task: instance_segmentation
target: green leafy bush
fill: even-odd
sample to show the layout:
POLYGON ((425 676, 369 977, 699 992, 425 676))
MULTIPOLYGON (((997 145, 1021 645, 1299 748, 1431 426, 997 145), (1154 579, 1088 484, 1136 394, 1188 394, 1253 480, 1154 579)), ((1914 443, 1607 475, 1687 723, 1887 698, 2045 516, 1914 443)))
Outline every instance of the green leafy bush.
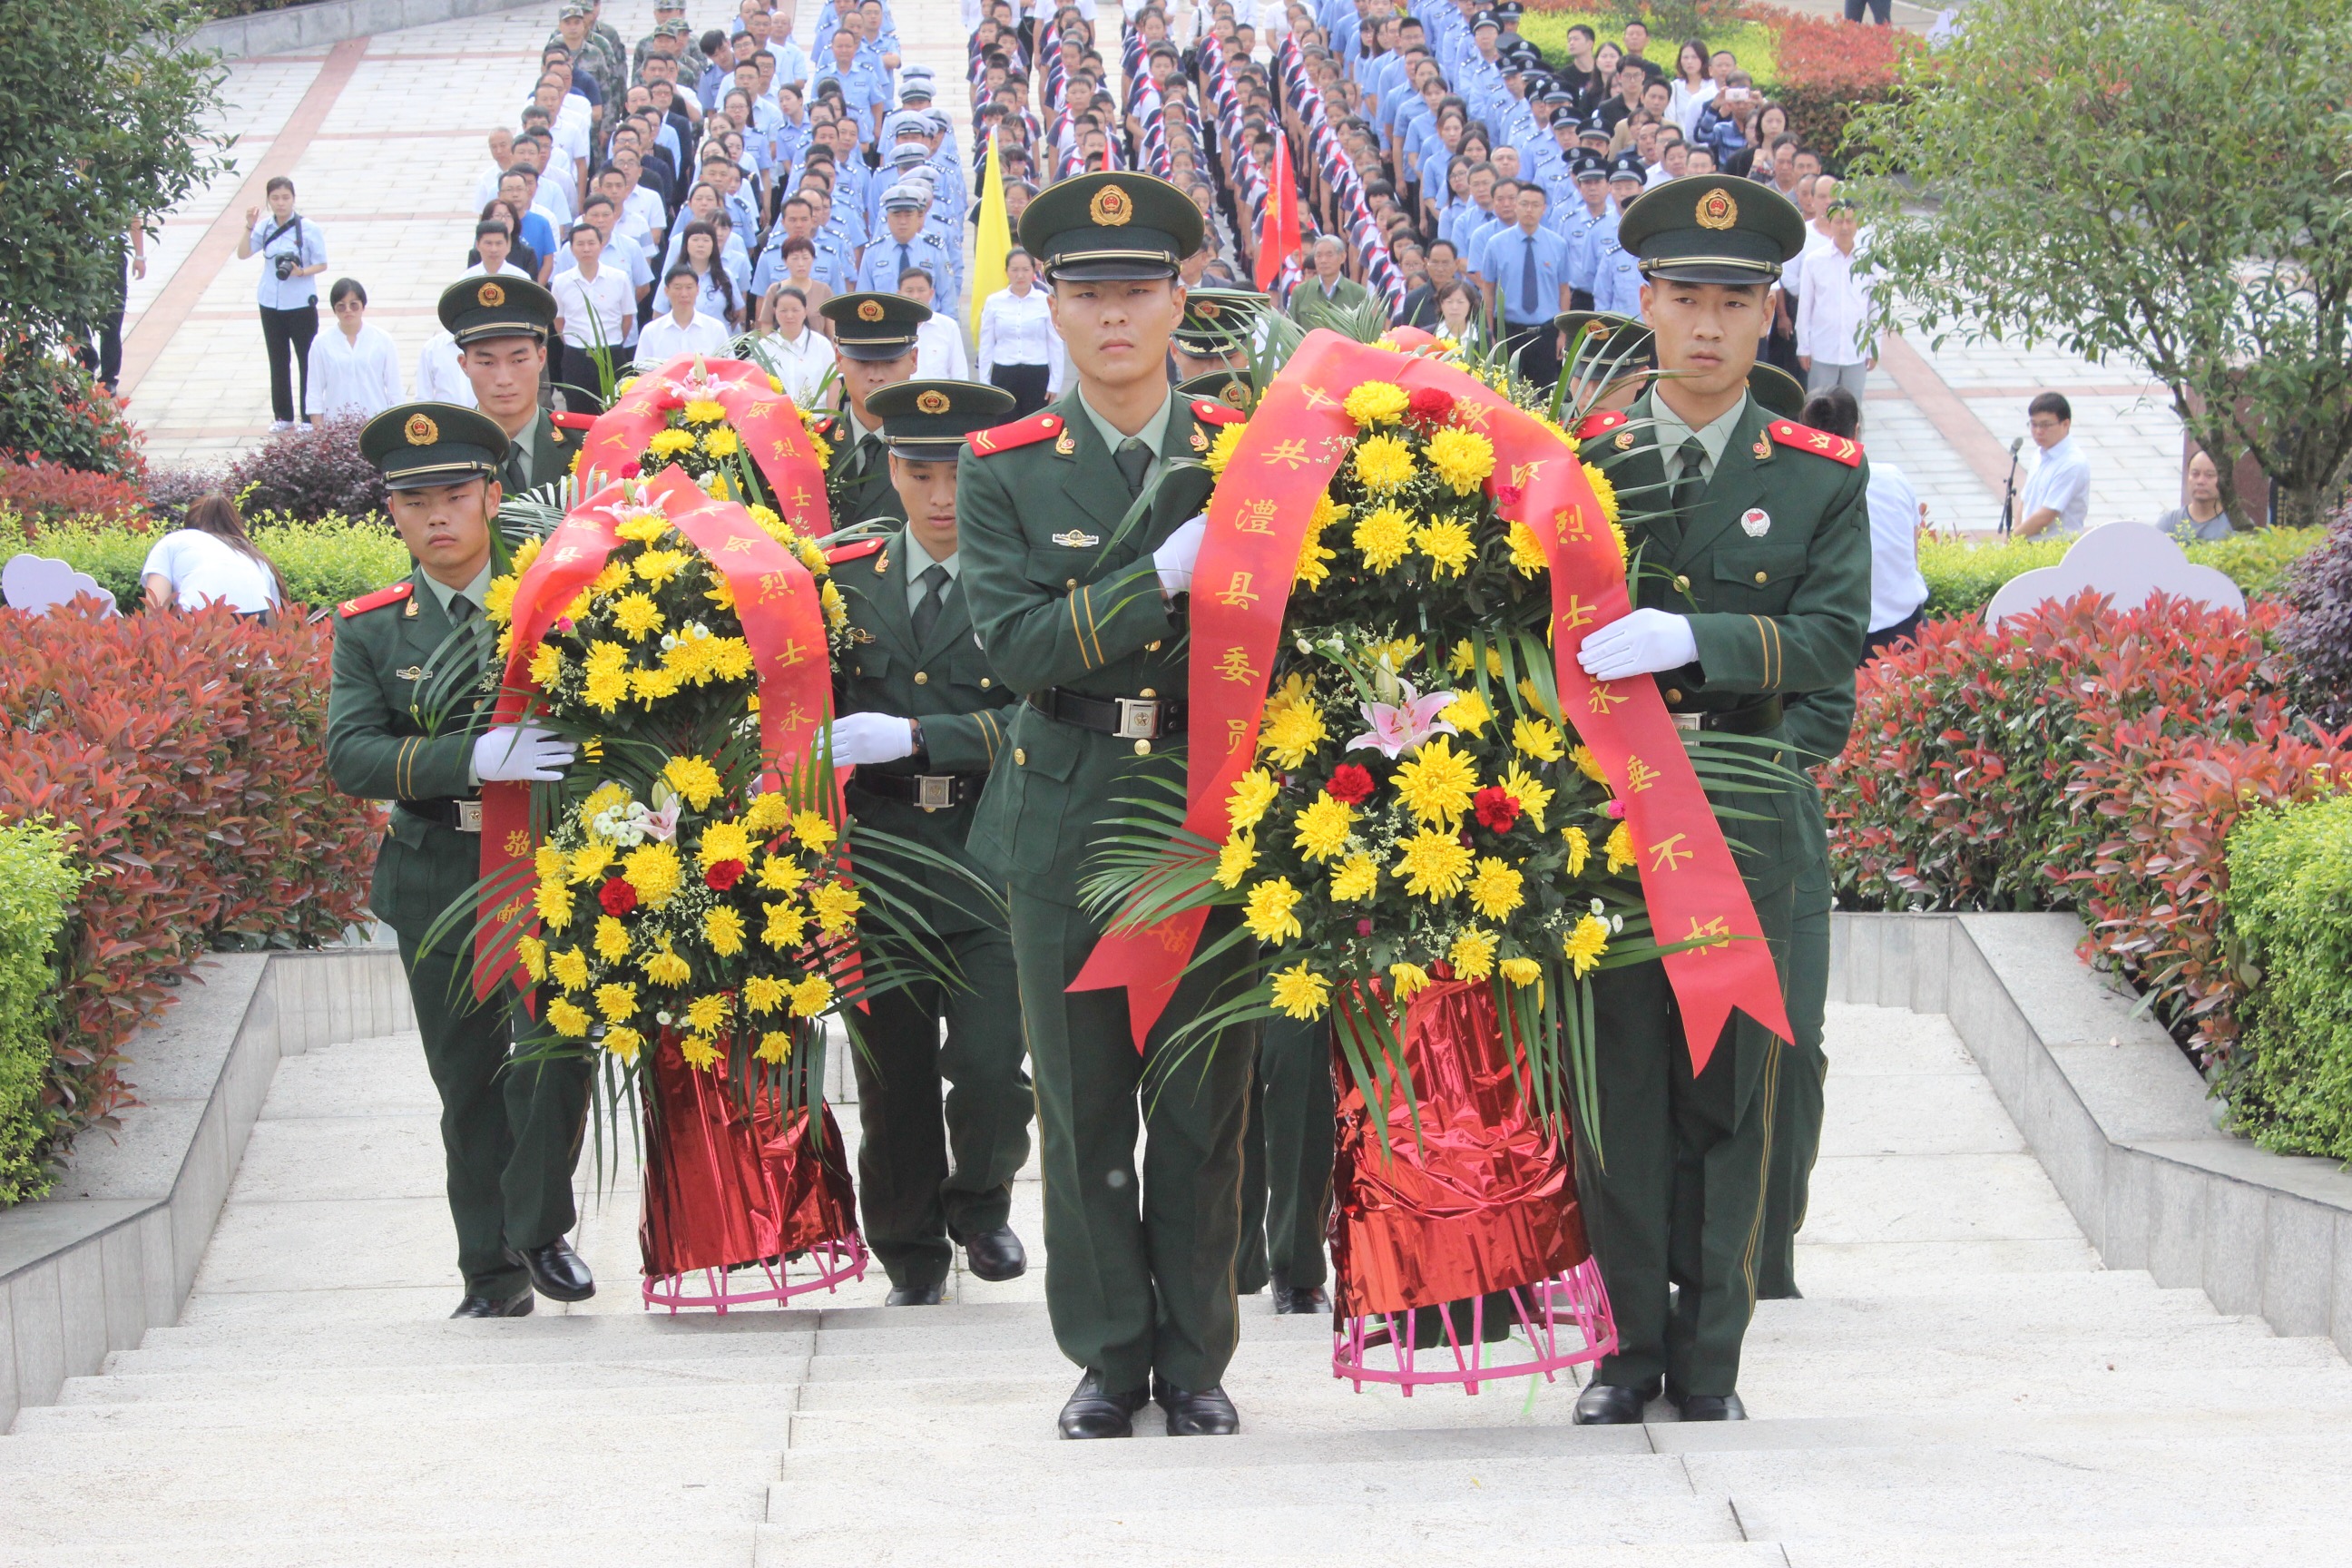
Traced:
POLYGON ((2237 1126, 2264 1147, 2282 1152, 2352 1159, 2352 794, 2246 816, 2229 839, 2227 908, 2240 945, 2239 961, 2260 977, 2244 1010, 2249 1023, 2242 1048, 2222 1081, 2237 1126))
MULTIPOLYGON (((1555 6, 1539 3, 1526 10, 1519 24, 1520 35, 1541 50, 1547 60, 1556 66, 1567 61, 1566 36, 1569 26, 1580 24, 1592 27, 1601 42, 1622 41, 1623 24, 1630 17, 1621 5, 1580 4, 1555 6)), ((1698 29, 1712 49, 1731 49, 1743 69, 1748 70, 1760 89, 1768 86, 1774 78, 1777 58, 1777 33, 1774 27, 1758 20, 1722 21, 1710 18, 1698 29)), ((1654 30, 1650 49, 1670 66, 1684 37, 1654 14, 1646 18, 1654 30)))
POLYGON ((117 405, 79 364, 21 347, 0 353, 0 455, 28 462, 43 459, 70 468, 141 482, 146 465, 139 435, 117 405))
MULTIPOLYGON (((2059 563, 2072 540, 2042 538, 1976 544, 1941 535, 1920 540, 1917 561, 1930 593, 1922 613, 1928 619, 1979 614, 2006 582, 2028 570, 2059 563)), ((2326 535, 2324 529, 2263 528, 2217 541, 2190 542, 2183 550, 2192 563, 2222 569, 2250 597, 2272 597, 2283 593, 2288 573, 2301 558, 2317 547, 2326 535)))
POLYGON ((0 823, 0 1208, 41 1195, 48 1182, 38 1157, 55 1120, 42 1095, 55 1013, 58 939, 84 876, 70 864, 58 831, 44 823, 0 823))
MULTIPOLYGON (((391 583, 411 571, 413 560, 394 531, 380 519, 331 516, 306 523, 264 515, 247 520, 249 531, 257 545, 280 568, 292 603, 320 608, 391 583)), ((113 592, 126 614, 144 603, 139 571, 164 524, 140 527, 81 519, 32 528, 0 511, 0 555, 24 549, 67 562, 113 592)))

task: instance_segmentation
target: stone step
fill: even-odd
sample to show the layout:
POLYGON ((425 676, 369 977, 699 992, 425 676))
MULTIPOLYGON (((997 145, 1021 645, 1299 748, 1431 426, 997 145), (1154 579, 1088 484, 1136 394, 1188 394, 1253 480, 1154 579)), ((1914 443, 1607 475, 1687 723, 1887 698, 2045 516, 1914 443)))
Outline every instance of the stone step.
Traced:
POLYGON ((515 1320, 456 1321, 436 1319, 386 1324, 322 1324, 267 1334, 251 1325, 186 1325, 151 1331, 140 1348, 110 1358, 110 1371, 138 1372, 225 1370, 245 1365, 358 1367, 539 1362, 614 1355, 638 1359, 809 1353, 815 1329, 812 1314, 770 1310, 695 1318, 628 1312, 567 1316, 548 1313, 515 1320))
MULTIPOLYGON (((1580 1568, 1788 1568, 1789 1561, 1776 1542, 1740 1541, 1726 1510, 1721 1510, 1726 1538, 1707 1539, 1685 1518, 1659 1517, 1658 1527, 1671 1532, 1664 1541, 1632 1542, 1598 1536, 1580 1519, 1562 1520, 1542 1510, 1517 1519, 1507 1530, 1444 1511, 1430 1516, 1389 1510, 1323 1510, 1303 1507, 1205 1519, 1180 1509, 1105 1518, 1084 1507, 1049 1520, 1022 1521, 1000 1532, 991 1518, 991 1556, 1003 1561, 1019 1554, 1062 1568, 1124 1568, 1151 1561, 1213 1562, 1223 1568, 1289 1568, 1341 1558, 1411 1563, 1420 1568, 1492 1568, 1503 1553, 1540 1554, 1565 1538, 1580 1568)), ((786 1524, 759 1527, 755 1568, 804 1568, 849 1561, 864 1568, 924 1568, 940 1562, 943 1537, 971 1531, 969 1517, 956 1517, 930 1530, 804 1534, 786 1524)), ((1628 1534, 1639 1530, 1630 1516, 1622 1523, 1628 1534)))
MULTIPOLYGON (((704 1383, 798 1390, 805 1375, 806 1357, 779 1355, 772 1358, 682 1358, 645 1361, 611 1357, 541 1363, 398 1366, 373 1369, 366 1374, 366 1399, 464 1398, 476 1394, 537 1393, 555 1400, 583 1399, 611 1389, 692 1387, 704 1383)), ((199 1402, 227 1404, 280 1398, 353 1398, 349 1368, 299 1368, 115 1374, 68 1379, 58 1394, 58 1408, 199 1402)))
POLYGON ((554 1378, 446 1380, 438 1387, 386 1388, 385 1380, 372 1376, 363 1400, 323 1379, 309 1389, 225 1391, 216 1396, 121 1402, 89 1401, 26 1409, 14 1430, 20 1437, 100 1432, 252 1429, 345 1433, 376 1426, 446 1426, 456 1429, 510 1424, 518 1430, 583 1423, 707 1419, 740 1425, 752 1445, 781 1435, 795 1399, 797 1361, 754 1364, 749 1379, 712 1374, 709 1368, 744 1364, 716 1362, 692 1375, 668 1375, 670 1367, 644 1364, 617 1377, 593 1381, 567 1374, 594 1370, 566 1365, 554 1378))
POLYGON ((176 1520, 163 1523, 162 1534, 84 1537, 76 1520, 76 1537, 43 1544, 37 1561, 45 1568, 122 1568, 125 1563, 168 1562, 172 1568, 386 1568, 386 1564, 431 1564, 465 1568, 643 1568, 650 1564, 740 1564, 751 1560, 758 1526, 749 1523, 713 1527, 705 1510, 701 1518, 667 1522, 654 1519, 601 1528, 584 1527, 556 1510, 544 1519, 485 1512, 475 1526, 424 1518, 409 1528, 341 1530, 312 1521, 227 1518, 184 1535, 176 1520), (143 1555, 164 1539, 171 1542, 168 1559, 143 1555))

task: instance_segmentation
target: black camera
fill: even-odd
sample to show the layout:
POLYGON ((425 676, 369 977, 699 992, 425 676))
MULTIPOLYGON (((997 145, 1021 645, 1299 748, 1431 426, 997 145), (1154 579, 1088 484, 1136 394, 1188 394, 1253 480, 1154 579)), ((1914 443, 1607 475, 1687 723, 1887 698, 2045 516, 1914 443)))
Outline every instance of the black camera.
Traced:
POLYGON ((276 279, 281 281, 288 279, 299 266, 299 258, 290 254, 282 254, 273 258, 273 268, 276 279))

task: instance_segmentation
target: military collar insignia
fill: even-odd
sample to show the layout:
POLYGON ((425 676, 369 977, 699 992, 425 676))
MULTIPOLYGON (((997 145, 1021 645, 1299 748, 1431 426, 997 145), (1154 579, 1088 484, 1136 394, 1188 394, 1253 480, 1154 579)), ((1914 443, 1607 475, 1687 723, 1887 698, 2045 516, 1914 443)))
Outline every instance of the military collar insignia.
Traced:
POLYGON ((874 568, 874 574, 878 577, 887 575, 890 563, 890 556, 887 544, 877 556, 874 568))
POLYGON ((1759 462, 1769 460, 1772 454, 1772 446, 1769 437, 1759 435, 1751 449, 1752 455, 1759 462))
POLYGON ((1058 456, 1070 457, 1075 455, 1076 448, 1075 438, 1068 430, 1065 429, 1055 440, 1055 450, 1058 456))
POLYGON ((1197 453, 1207 452, 1211 443, 1204 430, 1196 424, 1189 433, 1189 442, 1192 449, 1197 453))
POLYGON ((1613 445, 1616 449, 1622 451, 1629 450, 1634 446, 1635 438, 1632 430, 1620 430, 1613 439, 1613 445))

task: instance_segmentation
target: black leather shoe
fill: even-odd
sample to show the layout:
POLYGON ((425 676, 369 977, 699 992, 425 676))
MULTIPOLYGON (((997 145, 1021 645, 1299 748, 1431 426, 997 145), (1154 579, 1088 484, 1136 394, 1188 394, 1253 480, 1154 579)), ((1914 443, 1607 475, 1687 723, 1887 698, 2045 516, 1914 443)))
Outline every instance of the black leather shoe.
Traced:
POLYGON ((1586 1387, 1578 1396, 1572 1419, 1576 1425, 1610 1425, 1642 1424, 1646 1403, 1656 1394, 1656 1385, 1634 1386, 1595 1383, 1586 1387))
POLYGON ((531 1314, 535 1305, 532 1290, 526 1289, 511 1298, 504 1300, 470 1293, 465 1296, 451 1317, 457 1319, 521 1317, 531 1314))
POLYGON ((904 1285, 892 1287, 886 1298, 885 1306, 925 1306, 940 1304, 943 1300, 943 1285, 935 1283, 925 1286, 904 1285))
POLYGON ((542 1245, 520 1251, 509 1247, 505 1255, 510 1261, 528 1269, 534 1288, 541 1294, 562 1302, 576 1302, 594 1296, 595 1286, 591 1270, 562 1236, 542 1245))
POLYGON ((1152 1396, 1167 1414, 1167 1432, 1172 1436, 1232 1435, 1238 1431, 1238 1414, 1231 1400, 1218 1384, 1200 1391, 1188 1391, 1155 1376, 1152 1387, 1152 1396))
POLYGON ((1025 1251, 1020 1240, 1009 1226, 1002 1226, 964 1238, 969 1270, 982 1281, 1001 1282, 1021 1277, 1026 1270, 1025 1251))
POLYGON ((1122 1393, 1105 1392, 1099 1373, 1090 1370, 1084 1373, 1056 1418, 1059 1436, 1066 1439, 1119 1438, 1133 1436, 1133 1416, 1148 1401, 1147 1390, 1140 1388, 1122 1393))
POLYGON ((1681 1419, 1685 1422, 1712 1421, 1743 1421, 1748 1418, 1739 1396, 1735 1393, 1720 1395, 1681 1395, 1676 1401, 1681 1419))
POLYGON ((1329 1300, 1322 1288, 1315 1286, 1294 1287, 1286 1285, 1275 1287, 1273 1297, 1273 1310, 1279 1315, 1305 1315, 1327 1312, 1330 1310, 1329 1300))

